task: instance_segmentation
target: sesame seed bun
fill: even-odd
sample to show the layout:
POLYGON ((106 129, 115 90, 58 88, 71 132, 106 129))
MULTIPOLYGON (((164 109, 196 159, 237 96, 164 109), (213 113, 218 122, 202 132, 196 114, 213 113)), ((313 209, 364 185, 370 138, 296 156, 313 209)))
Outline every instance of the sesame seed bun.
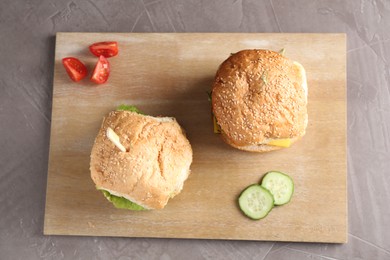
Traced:
POLYGON ((104 119, 92 149, 90 165, 91 177, 98 189, 105 190, 116 196, 123 197, 147 209, 159 209, 164 208, 168 201, 182 190, 184 182, 190 173, 190 166, 192 162, 192 151, 191 146, 182 129, 175 119, 170 117, 157 117, 147 116, 128 111, 111 111, 104 119), (126 148, 126 152, 121 151, 107 138, 106 133, 108 127, 114 130, 119 137, 122 145, 126 148))
POLYGON ((222 137, 225 142, 234 147, 243 150, 257 152, 264 152, 283 148, 279 146, 267 145, 269 141, 280 139, 290 139, 292 144, 303 136, 308 123, 307 106, 307 97, 308 93, 305 70, 302 65, 289 59, 278 53, 268 50, 244 50, 232 55, 221 64, 216 74, 212 89, 212 107, 213 113, 222 131, 222 137))

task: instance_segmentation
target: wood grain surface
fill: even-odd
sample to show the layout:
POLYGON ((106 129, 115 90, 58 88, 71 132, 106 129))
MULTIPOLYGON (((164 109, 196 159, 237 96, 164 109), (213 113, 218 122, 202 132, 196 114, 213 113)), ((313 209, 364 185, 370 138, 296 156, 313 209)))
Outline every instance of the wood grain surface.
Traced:
POLYGON ((347 239, 346 115, 346 39, 344 34, 249 34, 227 33, 222 34, 206 33, 181 34, 93 33, 57 33, 56 45, 51 135, 44 229, 44 234, 100 236, 187 238, 323 242, 345 243, 347 239), (209 103, 206 92, 210 90, 212 81, 219 64, 233 52, 249 48, 256 48, 278 50, 285 48, 287 57, 300 62, 306 68, 309 91, 309 122, 306 136, 290 148, 265 154, 250 153, 237 150, 223 143, 219 135, 213 134, 209 103), (185 129, 194 151, 192 172, 181 193, 169 202, 164 210, 137 212, 115 209, 94 186, 89 174, 89 157, 93 142, 104 116, 120 104, 133 104, 149 115, 174 116, 185 129), (290 203, 273 209, 265 219, 258 221, 249 220, 238 210, 237 197, 246 186, 260 181, 266 171, 277 170, 288 173, 295 181, 295 192, 290 203), (117 40, 121 51, 117 57, 110 58, 112 73, 107 84, 96 86, 87 79, 77 83, 70 81, 61 63, 62 57, 73 56, 80 58, 91 71, 97 59, 89 53, 88 46, 92 43, 106 40, 117 40))

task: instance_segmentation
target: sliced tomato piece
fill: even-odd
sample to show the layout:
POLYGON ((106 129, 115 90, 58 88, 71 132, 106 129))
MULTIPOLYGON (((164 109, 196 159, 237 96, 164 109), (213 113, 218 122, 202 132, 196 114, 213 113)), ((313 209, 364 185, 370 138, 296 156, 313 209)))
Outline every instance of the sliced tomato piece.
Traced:
POLYGON ((67 73, 72 80, 76 82, 79 81, 84 78, 87 74, 87 69, 85 65, 79 60, 77 58, 71 57, 67 57, 62 59, 63 66, 64 66, 67 73))
POLYGON ((108 79, 110 72, 110 65, 107 59, 102 55, 101 55, 95 67, 91 77, 91 81, 96 82, 94 83, 100 84, 105 83, 108 79))
POLYGON ((118 54, 118 43, 114 41, 108 41, 106 42, 98 42, 91 45, 89 47, 90 52, 94 55, 98 57, 102 55, 107 58, 115 56, 118 54))

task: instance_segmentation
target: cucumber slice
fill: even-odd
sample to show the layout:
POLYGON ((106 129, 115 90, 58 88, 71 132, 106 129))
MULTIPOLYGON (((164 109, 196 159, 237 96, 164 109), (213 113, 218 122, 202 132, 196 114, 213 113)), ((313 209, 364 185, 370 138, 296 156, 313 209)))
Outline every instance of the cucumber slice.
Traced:
POLYGON ((252 219, 256 220, 264 218, 271 210, 274 205, 274 199, 272 195, 268 190, 258 184, 254 184, 247 187, 240 195, 238 200, 239 206, 242 212, 247 216, 252 219))
POLYGON ((271 171, 266 174, 263 179, 261 185, 263 187, 270 191, 274 198, 274 201, 275 205, 282 205, 287 203, 290 201, 294 191, 294 185, 293 181, 290 176, 287 175, 281 172, 273 171, 271 171))

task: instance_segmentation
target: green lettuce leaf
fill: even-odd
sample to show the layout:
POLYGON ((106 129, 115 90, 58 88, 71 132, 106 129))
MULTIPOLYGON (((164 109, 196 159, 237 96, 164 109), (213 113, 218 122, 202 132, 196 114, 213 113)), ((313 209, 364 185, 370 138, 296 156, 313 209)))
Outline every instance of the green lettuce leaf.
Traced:
POLYGON ((137 107, 131 105, 127 105, 121 104, 123 105, 119 105, 116 110, 121 111, 127 111, 136 112, 136 113, 144 115, 145 114, 141 112, 137 107))
POLYGON ((101 190, 106 198, 111 202, 112 202, 115 207, 121 209, 126 209, 138 211, 142 210, 146 210, 145 208, 141 206, 122 197, 119 197, 111 194, 107 191, 105 190, 101 190))

